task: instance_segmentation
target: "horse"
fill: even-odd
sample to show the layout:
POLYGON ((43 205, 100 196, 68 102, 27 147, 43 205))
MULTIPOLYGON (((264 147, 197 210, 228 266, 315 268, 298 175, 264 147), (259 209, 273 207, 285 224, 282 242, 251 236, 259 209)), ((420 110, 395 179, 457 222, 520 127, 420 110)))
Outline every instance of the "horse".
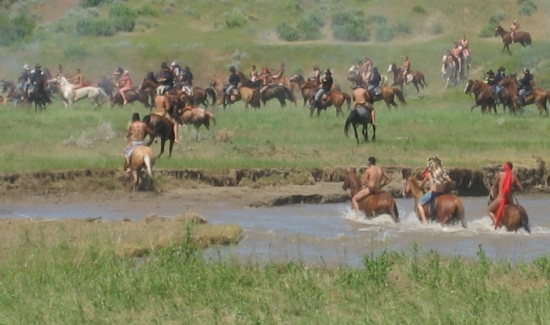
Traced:
MULTIPOLYGON (((523 106, 526 106, 531 104, 535 104, 539 111, 539 115, 540 117, 544 111, 548 117, 549 114, 547 106, 547 103, 550 99, 550 93, 544 89, 540 88, 533 88, 531 93, 525 96, 523 106)), ((504 78, 499 84, 507 90, 511 97, 512 103, 514 107, 514 111, 517 112, 520 108, 520 104, 518 103, 519 97, 517 90, 517 84, 516 75, 510 75, 510 77, 504 78)))
POLYGON ((60 91, 62 95, 62 101, 66 108, 72 106, 73 102, 86 98, 88 98, 95 108, 96 107, 101 106, 100 98, 104 98, 107 99, 108 97, 102 88, 89 86, 81 88, 74 90, 74 86, 62 75, 58 75, 57 77, 51 80, 59 85, 60 91))
MULTIPOLYGON (((297 84, 299 88, 303 98, 303 107, 305 108, 308 101, 314 94, 315 90, 320 88, 316 86, 312 80, 305 80, 302 74, 297 74, 290 78, 289 80, 291 84, 297 84)), ((341 87, 337 84, 333 84, 330 90, 336 90, 341 91, 341 87)))
MULTIPOLYGON (((499 25, 495 28, 495 32, 494 37, 500 35, 504 45, 502 51, 507 50, 511 56, 511 52, 509 46, 512 42, 511 32, 507 31, 499 25)), ((532 47, 532 41, 531 36, 528 32, 524 31, 516 31, 514 34, 514 40, 513 38, 514 43, 518 43, 525 47, 528 45, 532 47)))
MULTIPOLYGON (((465 219, 465 214, 462 201, 456 196, 452 194, 442 194, 436 198, 434 204, 427 204, 423 205, 428 220, 432 220, 437 219, 442 226, 448 225, 448 224, 460 221, 463 228, 467 228, 467 223, 465 219)), ((417 180, 412 175, 406 179, 403 195, 405 198, 409 195, 413 195, 415 199, 414 210, 420 220, 417 209, 418 202, 425 193, 424 189, 421 188, 417 180)))
POLYGON ((214 115, 210 112, 206 111, 200 107, 195 107, 191 109, 185 108, 181 109, 178 111, 182 124, 193 124, 195 128, 196 132, 196 140, 199 141, 199 129, 202 124, 210 131, 210 121, 212 120, 215 125, 216 121, 214 115))
MULTIPOLYGON (((248 110, 249 104, 254 108, 260 108, 260 98, 258 90, 248 87, 242 86, 237 89, 238 95, 232 94, 230 97, 230 104, 234 103, 240 100, 244 102, 246 110, 247 108, 248 110)), ((210 88, 214 89, 218 95, 218 98, 214 106, 219 106, 217 105, 223 104, 224 111, 227 105, 224 102, 224 96, 225 91, 223 82, 221 78, 214 76, 211 81, 210 88)))
POLYGON ((18 106, 17 105, 20 99, 24 98, 26 94, 24 92, 21 88, 20 84, 17 84, 12 81, 8 80, 2 80, 1 83, 1 92, 6 94, 5 98, 12 102, 14 106, 18 106))
POLYGON ((161 149, 158 158, 160 158, 164 152, 165 144, 166 141, 169 140, 169 158, 171 157, 173 146, 176 136, 174 133, 173 124, 170 120, 157 114, 153 113, 143 117, 142 122, 146 123, 148 127, 152 132, 152 134, 149 134, 149 142, 145 145, 150 146, 157 137, 160 137, 161 141, 161 149))
POLYGON ((43 73, 38 79, 34 85, 29 89, 28 93, 27 102, 30 103, 34 103, 35 107, 35 112, 45 110, 47 104, 52 104, 47 87, 48 82, 46 77, 43 73))
POLYGON ((481 106, 481 113, 490 113, 492 107, 496 115, 496 105, 492 93, 493 95, 492 87, 486 83, 482 81, 478 80, 470 80, 466 84, 464 91, 465 94, 474 93, 475 99, 475 104, 471 108, 471 112, 476 107, 481 106))
POLYGON ((152 171, 155 161, 155 156, 151 148, 147 146, 141 145, 135 147, 132 152, 130 156, 129 162, 129 166, 125 166, 124 169, 130 168, 131 175, 133 182, 133 192, 137 191, 139 186, 141 175, 141 171, 144 167, 151 180, 153 172, 152 171))
MULTIPOLYGON (((428 87, 423 73, 417 70, 411 70, 406 76, 405 84, 412 83, 416 89, 418 94, 420 91, 418 85, 420 85, 423 92, 424 87, 428 87)), ((391 63, 388 68, 387 72, 393 72, 394 76, 394 81, 391 87, 398 85, 402 91, 403 89, 403 70, 394 63, 391 63)))
MULTIPOLYGON (((518 228, 523 228, 527 233, 531 233, 529 225, 529 219, 527 214, 524 208, 519 203, 517 204, 510 203, 505 205, 502 214, 500 221, 499 227, 505 226, 508 232, 514 231, 517 232, 518 228)), ((496 199, 498 192, 498 188, 493 184, 490 191, 489 199, 488 204, 489 204, 496 199)))
MULTIPOLYGON (((357 65, 352 65, 348 70, 348 75, 347 80, 354 83, 355 84, 361 84, 365 87, 369 86, 368 85, 368 80, 366 80, 361 72, 361 68, 357 65)), ((379 87, 386 86, 387 86, 389 80, 387 76, 381 74, 381 80, 379 86, 378 84, 379 87)))
POLYGON ((271 99, 277 99, 282 107, 286 107, 286 99, 290 100, 296 107, 296 100, 294 94, 291 89, 286 86, 282 85, 275 85, 270 87, 259 94, 262 102, 265 106, 267 101, 271 99))
POLYGON ((441 75, 446 81, 446 87, 447 89, 454 86, 458 84, 458 67, 456 62, 452 55, 445 54, 442 59, 441 75))
POLYGON ((342 107, 344 100, 347 104, 348 110, 349 112, 351 104, 351 96, 338 90, 331 90, 328 94, 324 94, 321 99, 319 103, 316 103, 314 96, 310 97, 309 101, 310 107, 310 118, 313 114, 316 107, 317 109, 317 116, 319 116, 321 110, 326 110, 328 107, 333 106, 336 108, 336 116, 343 114, 342 107))
MULTIPOLYGON (((103 89, 104 92, 108 94, 109 100, 109 105, 111 108, 116 105, 119 106, 123 106, 124 101, 119 91, 119 87, 111 80, 103 76, 100 81, 96 84, 99 88, 103 89)), ((152 93, 155 91, 141 90, 140 87, 133 87, 132 89, 125 91, 125 96, 128 104, 137 101, 143 104, 147 108, 151 111, 153 106, 153 97, 152 93)))
MULTIPOLYGON (((395 223, 400 222, 399 218, 399 214, 395 200, 388 192, 382 191, 378 191, 358 201, 359 207, 361 211, 365 212, 367 217, 372 218, 385 214, 389 214, 395 223)), ((342 188, 344 191, 351 190, 351 198, 362 189, 361 182, 354 168, 348 169, 342 188)))
POLYGON ((354 127, 353 128, 358 145, 359 141, 357 130, 357 126, 362 125, 363 127, 362 132, 365 141, 368 141, 368 125, 371 124, 373 128, 373 135, 371 140, 375 142, 376 136, 376 126, 372 124, 372 121, 370 111, 364 107, 360 105, 356 105, 349 115, 345 123, 344 131, 346 136, 348 136, 348 132, 350 124, 354 127))

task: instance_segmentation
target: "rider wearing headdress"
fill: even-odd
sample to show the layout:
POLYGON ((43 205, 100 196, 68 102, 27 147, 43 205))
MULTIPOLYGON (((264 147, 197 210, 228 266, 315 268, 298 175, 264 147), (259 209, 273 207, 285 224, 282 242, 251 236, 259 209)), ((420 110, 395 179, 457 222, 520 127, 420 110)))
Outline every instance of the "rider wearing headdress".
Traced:
POLYGON ((429 205, 432 213, 434 212, 435 201, 440 195, 444 194, 444 187, 446 182, 452 182, 452 179, 448 175, 440 159, 436 156, 434 157, 429 157, 427 161, 427 166, 422 175, 423 180, 420 184, 420 188, 423 188, 427 181, 430 183, 430 190, 422 196, 417 205, 417 210, 423 224, 427 224, 426 213, 423 207, 425 203, 429 205))
POLYGON ((518 96, 519 96, 518 104, 522 106, 524 105, 525 97, 525 96, 530 94, 532 90, 533 89, 532 84, 534 78, 533 76, 528 69, 524 68, 524 76, 523 78, 519 80, 518 96))
POLYGON ((321 81, 321 87, 316 93, 314 98, 314 102, 311 106, 310 109, 317 106, 319 103, 323 95, 329 93, 333 84, 333 80, 331 71, 329 69, 325 69, 325 74, 321 81))
POLYGON ((228 79, 228 85, 226 85, 224 95, 224 105, 228 105, 229 103, 230 97, 233 93, 238 87, 240 80, 239 76, 236 74, 236 70, 233 66, 229 68, 230 75, 228 79))
POLYGON ((182 71, 181 75, 182 89, 189 97, 193 97, 193 75, 190 70, 189 66, 185 66, 182 71))
POLYGON ((123 99, 123 105, 127 105, 127 100, 125 94, 125 92, 132 89, 133 87, 131 77, 129 71, 125 70, 127 71, 124 71, 123 75, 118 81, 118 83, 123 86, 118 90, 121 95, 123 99))
POLYGON ((157 89, 157 93, 160 93, 160 88, 161 88, 166 91, 170 90, 172 88, 174 76, 170 69, 167 65, 166 62, 162 62, 161 66, 161 70, 159 78, 158 77, 159 86, 157 89))

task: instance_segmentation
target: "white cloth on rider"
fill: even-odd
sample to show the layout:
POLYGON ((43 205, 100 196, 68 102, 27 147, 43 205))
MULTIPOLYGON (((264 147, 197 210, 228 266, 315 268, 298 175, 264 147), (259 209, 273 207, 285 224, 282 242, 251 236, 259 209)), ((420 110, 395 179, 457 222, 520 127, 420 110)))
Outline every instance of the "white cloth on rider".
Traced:
POLYGON ((193 87, 188 85, 184 85, 183 87, 182 85, 182 91, 186 93, 189 97, 193 96, 193 87))
POLYGON ((166 86, 164 85, 159 85, 156 90, 156 94, 158 95, 162 95, 164 93, 166 86))
POLYGON ((134 150, 137 146, 145 145, 143 141, 132 141, 130 145, 125 149, 125 155, 129 161, 131 157, 134 150))

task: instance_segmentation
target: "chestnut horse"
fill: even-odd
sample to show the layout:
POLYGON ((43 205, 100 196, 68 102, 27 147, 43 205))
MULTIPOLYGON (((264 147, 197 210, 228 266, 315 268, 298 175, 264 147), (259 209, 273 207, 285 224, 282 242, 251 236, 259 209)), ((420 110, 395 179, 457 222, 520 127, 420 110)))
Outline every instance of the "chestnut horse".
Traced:
POLYGON ((471 108, 471 112, 476 107, 481 106, 481 113, 490 113, 492 107, 496 115, 496 105, 494 100, 492 96, 493 91, 491 90, 491 86, 484 82, 479 80, 469 80, 466 85, 464 91, 465 94, 473 93, 475 97, 475 104, 471 108))
POLYGON ((195 107, 191 109, 187 108, 178 109, 178 111, 182 124, 191 124, 195 126, 196 132, 196 140, 199 141, 199 129, 202 124, 210 131, 210 121, 213 121, 215 126, 216 122, 214 115, 210 112, 206 111, 200 107, 195 107))
MULTIPOLYGON (((519 204, 509 204, 505 205, 502 214, 499 227, 505 226, 508 232, 514 231, 516 232, 520 228, 524 228, 526 232, 531 233, 528 216, 524 208, 519 204)), ((495 184, 491 187, 488 205, 497 197, 498 193, 498 189, 495 184)))
MULTIPOLYGON (((511 52, 509 46, 512 42, 511 32, 507 31, 499 25, 495 28, 495 32, 494 36, 500 35, 504 45, 502 51, 507 50, 511 56, 511 52)), ((531 46, 532 41, 531 36, 528 32, 522 31, 516 31, 514 34, 514 43, 518 43, 525 47, 528 45, 531 46)))
POLYGON ((124 165, 124 170, 130 168, 132 178, 133 182, 133 192, 137 191, 140 182, 141 174, 141 169, 145 168, 151 182, 152 173, 152 169, 154 165, 155 161, 155 156, 151 148, 147 146, 142 145, 140 146, 136 146, 131 153, 129 166, 124 165))
MULTIPOLYGON (((425 82, 425 78, 423 73, 417 70, 411 70, 406 76, 406 83, 404 84, 412 83, 416 89, 418 94, 420 91, 418 85, 420 85, 423 92, 424 87, 428 87, 427 83, 425 82)), ((388 68, 388 72, 393 72, 394 76, 394 81, 392 87, 398 85, 402 91, 403 89, 403 70, 394 63, 392 63, 388 68)))
MULTIPOLYGON (((246 110, 247 108, 248 110, 249 104, 254 108, 260 108, 260 98, 258 90, 251 88, 242 86, 237 89, 239 95, 232 94, 230 97, 230 104, 234 103, 240 100, 244 102, 246 110)), ((224 92, 225 91, 223 88, 224 84, 221 78, 214 76, 211 81, 210 86, 212 88, 215 90, 218 96, 216 101, 213 106, 217 106, 223 103, 223 108, 225 109, 227 105, 223 102, 224 92)))
MULTIPOLYGON (((549 114, 547 106, 547 102, 550 100, 550 93, 544 89, 540 88, 534 88, 534 86, 530 94, 524 97, 524 106, 535 104, 539 111, 539 117, 544 111, 548 117, 549 114)), ((517 90, 517 81, 515 75, 510 75, 510 77, 504 78, 499 84, 504 87, 511 96, 512 103, 514 107, 514 111, 517 112, 520 108, 520 104, 518 103, 519 97, 517 90)))
MULTIPOLYGON (((366 216, 369 218, 373 218, 385 214, 389 214, 395 223, 399 223, 399 214, 395 200, 390 193, 381 190, 368 196, 359 201, 358 202, 360 210, 365 212, 366 216)), ((344 191, 351 190, 351 198, 362 189, 361 182, 354 168, 348 169, 342 188, 344 191)))
MULTIPOLYGON (((467 223, 465 219, 465 214, 462 201, 456 196, 452 194, 442 194, 436 198, 434 204, 435 211, 432 211, 431 204, 424 204, 423 207, 428 220, 432 220, 437 219, 440 223, 443 226, 460 221, 462 227, 467 228, 467 223)), ((407 197, 409 194, 415 197, 414 210, 420 220, 417 210, 418 201, 425 193, 424 189, 421 188, 417 180, 412 176, 407 178, 404 189, 403 196, 407 197)))
POLYGON ((333 106, 336 108, 336 116, 343 114, 342 107, 344 100, 347 104, 348 110, 349 112, 351 104, 351 96, 338 90, 331 90, 328 94, 324 94, 321 99, 319 103, 316 103, 314 97, 310 97, 309 101, 310 107, 310 118, 313 114, 316 107, 317 109, 317 116, 319 116, 321 110, 326 110, 328 107, 333 106))

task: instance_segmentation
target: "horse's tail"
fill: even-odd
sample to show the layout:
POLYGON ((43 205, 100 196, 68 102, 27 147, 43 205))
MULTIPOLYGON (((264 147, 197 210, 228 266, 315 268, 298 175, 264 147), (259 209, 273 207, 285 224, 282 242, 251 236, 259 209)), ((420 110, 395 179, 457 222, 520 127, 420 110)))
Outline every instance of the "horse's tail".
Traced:
POLYGON ((520 210, 521 223, 521 227, 524 228, 527 233, 531 233, 531 229, 530 231, 528 216, 526 212, 523 208, 524 207, 519 206, 520 210))
POLYGON ((403 92, 398 88, 392 88, 395 94, 398 98, 399 102, 403 105, 406 106, 407 104, 406 100, 405 100, 403 92))
POLYGON ((216 125, 216 121, 214 116, 211 112, 205 111, 204 113, 205 115, 208 119, 213 121, 214 125, 216 125))
POLYGON ((457 197, 455 199, 455 203, 457 207, 457 210, 455 211, 455 215, 457 219, 459 219, 463 228, 467 228, 467 223, 465 219, 465 212, 463 204, 461 200, 457 197))
POLYGON ((296 100, 293 92, 287 87, 283 85, 282 88, 284 89, 285 97, 290 100, 296 107, 296 100))
POLYGON ((428 86, 428 85, 425 80, 425 76, 423 75, 422 74, 422 79, 421 79, 423 83, 427 88, 428 86))
POLYGON ((355 109, 351 111, 346 121, 344 131, 346 136, 348 136, 348 132, 350 124, 355 120, 359 118, 359 112, 355 109))
POLYGON ((150 178, 151 176, 152 178, 152 159, 147 155, 145 155, 144 159, 144 163, 146 166, 147 172, 150 178))
POLYGON ((104 90, 102 88, 98 87, 97 86, 98 91, 102 97, 103 96, 105 98, 109 97, 108 96, 104 90))
POLYGON ((205 88, 206 97, 208 102, 208 96, 212 97, 211 98, 211 101, 209 101, 209 106, 213 106, 215 104, 217 97, 217 93, 215 89, 211 87, 207 87, 209 88, 205 88))
POLYGON ((347 104, 348 111, 350 111, 351 107, 351 96, 345 93, 342 93, 345 100, 347 104))
POLYGON ((532 41, 530 33, 526 32, 524 32, 525 38, 524 42, 528 45, 532 47, 532 41))

